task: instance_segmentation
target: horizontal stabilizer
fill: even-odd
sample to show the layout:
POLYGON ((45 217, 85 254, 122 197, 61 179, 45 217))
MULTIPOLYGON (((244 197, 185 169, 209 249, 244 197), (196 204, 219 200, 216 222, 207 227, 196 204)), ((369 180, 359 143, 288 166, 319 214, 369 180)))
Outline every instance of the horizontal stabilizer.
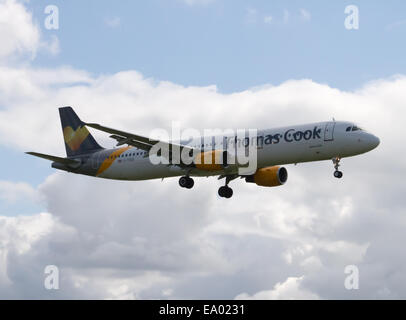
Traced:
POLYGON ((56 162, 72 167, 77 167, 81 164, 80 160, 69 159, 55 156, 49 155, 33 152, 26 152, 27 154, 38 157, 48 160, 56 162))

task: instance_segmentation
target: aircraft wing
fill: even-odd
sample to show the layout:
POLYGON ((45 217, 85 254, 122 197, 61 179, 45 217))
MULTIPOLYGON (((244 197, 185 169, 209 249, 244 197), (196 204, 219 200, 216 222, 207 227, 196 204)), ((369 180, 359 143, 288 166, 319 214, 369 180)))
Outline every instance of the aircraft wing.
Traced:
POLYGON ((175 148, 181 152, 186 148, 191 153, 195 148, 188 146, 174 143, 151 139, 143 136, 134 134, 111 128, 103 126, 99 124, 93 123, 84 123, 85 125, 101 131, 103 131, 112 134, 110 137, 114 139, 118 142, 117 145, 118 146, 125 144, 131 145, 139 149, 147 151, 150 155, 150 151, 153 146, 158 143, 161 143, 162 147, 167 147, 169 151, 169 155, 171 156, 172 150, 176 149, 175 148))

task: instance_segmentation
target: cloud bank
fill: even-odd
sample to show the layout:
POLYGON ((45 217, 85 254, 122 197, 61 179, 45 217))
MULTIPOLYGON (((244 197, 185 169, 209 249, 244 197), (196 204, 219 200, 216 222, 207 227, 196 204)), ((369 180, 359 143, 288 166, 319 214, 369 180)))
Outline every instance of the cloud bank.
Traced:
MULTIPOLYGON (((263 128, 336 118, 356 121, 377 134, 382 140, 381 146, 374 152, 354 158, 343 160, 344 180, 338 181, 332 177, 332 163, 326 162, 289 166, 290 180, 284 187, 269 189, 252 186, 238 180, 232 183, 235 190, 235 197, 227 203, 215 195, 220 183, 213 179, 198 179, 195 189, 188 191, 178 188, 176 179, 141 182, 117 182, 60 173, 52 174, 34 191, 22 185, 15 189, 41 198, 46 204, 48 212, 28 217, 3 217, 1 226, 3 297, 120 298, 230 298, 238 297, 292 298, 350 298, 405 297, 402 271, 406 261, 399 254, 404 238, 403 172, 406 168, 401 156, 403 103, 405 99, 406 78, 402 76, 373 82, 354 92, 345 92, 308 80, 289 81, 277 86, 268 85, 230 94, 222 94, 213 87, 186 87, 171 83, 146 79, 137 71, 126 71, 111 75, 93 76, 83 71, 67 68, 49 70, 28 68, 22 69, 2 68, 4 80, 0 82, 0 135, 2 144, 22 151, 33 150, 64 155, 57 106, 73 105, 85 121, 93 121, 147 135, 155 127, 170 129, 171 121, 180 121, 184 127, 207 128, 263 128), (56 293, 43 290, 43 269, 48 263, 61 267, 61 289, 56 293), (358 291, 347 291, 344 287, 344 267, 349 264, 359 265, 362 282, 358 291)), ((102 134, 95 133, 105 146, 114 145, 102 134)), ((12 188, 3 197, 13 197, 12 188)))

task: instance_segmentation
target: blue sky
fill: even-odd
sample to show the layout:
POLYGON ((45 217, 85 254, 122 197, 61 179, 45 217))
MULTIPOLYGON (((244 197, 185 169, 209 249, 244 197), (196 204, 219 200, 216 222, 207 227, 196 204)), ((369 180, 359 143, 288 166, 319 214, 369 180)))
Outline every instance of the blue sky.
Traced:
MULTIPOLYGON (((31 1, 26 5, 33 13, 34 22, 40 27, 44 40, 55 36, 59 39, 60 52, 55 55, 40 50, 30 64, 34 67, 50 69, 64 65, 87 71, 95 75, 110 74, 125 70, 137 70, 147 77, 159 81, 164 80, 187 86, 201 86, 216 85, 221 93, 231 93, 266 84, 278 85, 288 80, 308 78, 344 90, 354 90, 371 80, 406 73, 404 34, 406 30, 406 3, 402 1, 323 1, 265 1, 215 0, 203 3, 188 4, 183 0, 119 1, 56 1, 49 3, 42 1, 31 1), (360 12, 360 30, 344 29, 345 7, 351 4, 357 5, 360 12), (46 30, 43 23, 46 16, 44 9, 47 4, 58 5, 60 30, 46 30)), ((9 155, 1 160, 3 165, 19 170, 0 171, 0 180, 25 181, 37 187, 53 171, 45 160, 36 161, 16 150, 0 145, 0 151, 9 155)), ((7 208, 7 212, 22 212, 20 206, 14 210, 7 208)), ((32 207, 32 212, 36 212, 38 207, 32 207)))
POLYGON ((96 73, 112 73, 123 70, 135 69, 156 80, 166 80, 185 85, 217 85, 221 92, 233 92, 264 84, 277 84, 290 79, 309 78, 341 89, 352 90, 373 79, 390 76, 397 73, 405 73, 405 48, 403 37, 406 30, 406 4, 402 1, 305 1, 267 1, 215 0, 205 4, 186 5, 182 0, 122 1, 52 1, 60 9, 60 29, 56 31, 44 30, 42 22, 44 18, 44 2, 32 1, 30 6, 45 35, 56 34, 60 41, 61 51, 58 56, 41 55, 34 61, 34 65, 50 67, 65 64, 96 73), (360 29, 349 31, 344 28, 344 8, 351 3, 357 5, 360 12, 360 29), (310 15, 310 20, 304 20, 299 12, 304 8, 310 15), (264 18, 272 16, 272 23, 265 23, 264 18), (289 16, 289 21, 283 22, 286 11, 289 16), (108 21, 116 21, 116 26, 109 26, 108 21), (249 17, 250 13, 256 12, 254 17, 249 17))

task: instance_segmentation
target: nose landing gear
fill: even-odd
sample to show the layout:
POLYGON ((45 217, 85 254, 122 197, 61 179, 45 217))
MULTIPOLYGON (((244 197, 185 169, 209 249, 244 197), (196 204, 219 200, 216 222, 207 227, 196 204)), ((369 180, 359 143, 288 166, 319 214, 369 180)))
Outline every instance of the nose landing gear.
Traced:
POLYGON ((332 159, 334 166, 335 170, 334 173, 334 177, 338 178, 339 179, 343 177, 343 173, 340 171, 338 169, 340 165, 340 162, 341 158, 337 157, 332 159))

